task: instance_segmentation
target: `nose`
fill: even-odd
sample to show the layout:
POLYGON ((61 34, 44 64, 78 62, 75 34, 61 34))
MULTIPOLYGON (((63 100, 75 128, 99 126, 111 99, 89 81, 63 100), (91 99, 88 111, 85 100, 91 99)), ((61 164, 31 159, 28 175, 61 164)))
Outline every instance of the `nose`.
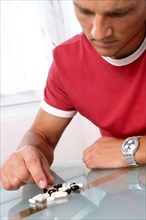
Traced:
POLYGON ((92 28, 91 32, 92 36, 95 40, 99 40, 100 41, 106 38, 111 36, 113 31, 112 32, 112 28, 109 24, 109 21, 108 23, 105 17, 104 19, 104 17, 100 15, 96 15, 93 19, 92 28))

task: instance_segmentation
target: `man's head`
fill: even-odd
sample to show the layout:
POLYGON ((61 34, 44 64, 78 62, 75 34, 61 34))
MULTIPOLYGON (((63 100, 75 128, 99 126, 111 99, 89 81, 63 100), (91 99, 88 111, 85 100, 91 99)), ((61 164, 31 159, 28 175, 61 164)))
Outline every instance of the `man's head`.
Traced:
POLYGON ((146 9, 146 0, 73 0, 74 4, 75 12, 77 18, 85 34, 97 52, 103 56, 106 56, 118 59, 123 58, 131 54, 139 47, 143 40, 145 36, 146 9))

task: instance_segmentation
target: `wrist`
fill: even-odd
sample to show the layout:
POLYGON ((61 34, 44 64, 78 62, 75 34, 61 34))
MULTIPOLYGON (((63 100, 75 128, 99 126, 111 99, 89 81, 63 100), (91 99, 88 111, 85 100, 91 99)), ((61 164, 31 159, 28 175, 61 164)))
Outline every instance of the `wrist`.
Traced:
POLYGON ((143 136, 139 138, 139 147, 135 154, 135 160, 136 160, 138 164, 146 164, 146 136, 143 136))

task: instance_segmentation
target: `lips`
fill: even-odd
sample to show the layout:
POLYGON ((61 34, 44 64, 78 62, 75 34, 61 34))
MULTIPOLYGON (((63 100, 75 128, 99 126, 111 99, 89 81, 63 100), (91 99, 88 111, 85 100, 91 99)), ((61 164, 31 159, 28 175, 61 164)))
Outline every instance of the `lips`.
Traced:
POLYGON ((106 48, 113 46, 116 42, 116 40, 102 41, 93 40, 91 41, 93 45, 93 46, 97 47, 106 48))

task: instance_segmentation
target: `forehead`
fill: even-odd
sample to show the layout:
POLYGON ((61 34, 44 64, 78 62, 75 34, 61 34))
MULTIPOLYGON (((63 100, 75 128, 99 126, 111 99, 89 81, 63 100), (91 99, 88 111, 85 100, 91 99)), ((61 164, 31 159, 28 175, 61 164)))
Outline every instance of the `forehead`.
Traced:
POLYGON ((105 11, 105 12, 107 11, 119 9, 125 9, 131 7, 135 7, 135 8, 139 5, 137 4, 141 4, 142 1, 146 1, 144 0, 74 0, 73 2, 77 5, 82 8, 84 8, 88 9, 92 11, 103 11, 101 12, 105 11))

